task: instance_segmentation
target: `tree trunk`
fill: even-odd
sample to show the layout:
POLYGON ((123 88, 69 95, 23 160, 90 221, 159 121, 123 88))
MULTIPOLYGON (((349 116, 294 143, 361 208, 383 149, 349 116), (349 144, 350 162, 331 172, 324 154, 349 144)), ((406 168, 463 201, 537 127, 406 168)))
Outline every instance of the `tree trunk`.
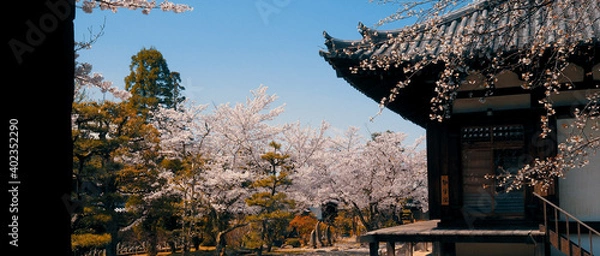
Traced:
MULTIPOLYGON (((353 209, 355 214, 359 219, 361 223, 365 228, 367 232, 374 230, 370 222, 368 221, 367 220, 360 210, 360 208, 355 202, 351 202, 353 206, 353 209)), ((371 217, 371 222, 372 220, 372 215, 371 217)))
POLYGON ((201 242, 203 239, 197 236, 199 235, 195 234, 192 238, 192 243, 195 250, 196 251, 200 250, 199 249, 199 245, 200 247, 201 242))
MULTIPOLYGON (((262 223, 262 231, 261 240, 267 244, 267 252, 270 252, 273 244, 271 240, 268 236, 268 226, 266 220, 263 220, 262 223)), ((260 247, 260 248, 262 252, 262 244, 260 247)))
POLYGON ((118 240, 118 228, 116 224, 117 223, 111 222, 107 224, 107 230, 108 230, 111 236, 111 240, 107 246, 106 249, 106 256, 117 256, 117 245, 119 241, 118 240))
POLYGON ((169 245, 171 249, 171 254, 175 254, 176 252, 176 246, 175 242, 171 240, 171 241, 168 242, 169 245))
MULTIPOLYGON (((227 243, 225 237, 226 234, 240 227, 242 227, 248 225, 247 223, 241 223, 243 224, 238 224, 231 227, 225 230, 218 232, 218 233, 215 240, 216 240, 216 250, 215 255, 224 256, 225 254, 225 250, 227 243)), ((261 249, 262 251, 262 247, 261 245, 261 249)), ((199 246, 199 241, 198 244, 199 246)))
POLYGON ((225 251, 226 243, 224 236, 226 233, 223 231, 222 231, 218 233, 216 239, 216 255, 223 256, 225 255, 225 251))
POLYGON ((148 256, 155 256, 158 254, 157 245, 157 235, 155 234, 150 234, 149 237, 148 242, 148 246, 147 250, 148 256))
POLYGON ((325 245, 323 241, 321 239, 321 233, 319 228, 321 221, 317 221, 316 225, 315 226, 315 231, 316 239, 322 248, 323 247, 325 246, 325 245))
POLYGON ((328 224, 326 228, 326 237, 328 246, 333 246, 331 235, 331 225, 328 224))

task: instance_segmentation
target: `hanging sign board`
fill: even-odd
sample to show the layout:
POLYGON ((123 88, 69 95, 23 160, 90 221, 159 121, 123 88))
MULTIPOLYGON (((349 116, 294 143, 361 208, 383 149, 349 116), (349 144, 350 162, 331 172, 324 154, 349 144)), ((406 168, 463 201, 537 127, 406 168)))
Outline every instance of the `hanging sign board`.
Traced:
POLYGON ((448 206, 449 204, 449 184, 448 175, 442 175, 441 178, 441 205, 444 206, 448 206))

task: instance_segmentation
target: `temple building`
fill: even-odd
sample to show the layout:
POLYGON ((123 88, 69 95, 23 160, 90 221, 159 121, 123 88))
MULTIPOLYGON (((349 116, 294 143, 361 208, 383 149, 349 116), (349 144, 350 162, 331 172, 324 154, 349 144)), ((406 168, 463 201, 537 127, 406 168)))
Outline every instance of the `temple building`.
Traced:
MULTIPOLYGON (((557 180, 547 190, 536 186, 525 186, 505 193, 496 180, 487 178, 505 172, 513 173, 537 159, 543 159, 557 154, 559 145, 569 134, 569 125, 574 119, 573 110, 583 108, 589 101, 588 96, 600 91, 600 3, 595 1, 584 8, 576 6, 558 6, 559 1, 545 1, 533 11, 512 12, 507 10, 507 1, 477 1, 432 21, 425 21, 395 30, 381 30, 371 29, 359 23, 360 40, 343 40, 324 33, 326 49, 319 52, 341 78, 361 93, 377 102, 390 97, 390 92, 401 85, 393 101, 385 102, 385 107, 426 130, 429 203, 429 220, 371 231, 361 236, 360 241, 370 244, 371 255, 376 255, 384 243, 388 255, 393 255, 397 246, 425 242, 433 243, 432 255, 600 255, 600 166, 600 157, 590 153, 590 163, 557 180), (528 88, 524 79, 523 60, 519 58, 510 58, 511 54, 533 46, 531 37, 544 36, 549 47, 564 35, 562 21, 551 16, 567 13, 587 23, 586 28, 571 34, 581 38, 574 53, 569 56, 556 81, 565 86, 548 96, 543 86, 528 88), (467 70, 462 77, 453 77, 449 80, 459 82, 446 100, 438 103, 444 117, 442 122, 432 114, 432 103, 439 94, 438 79, 445 70, 444 63, 431 63, 424 67, 414 67, 420 59, 442 53, 455 44, 467 57, 453 68, 467 70), (546 116, 548 110, 543 103, 551 100, 555 112, 544 127, 540 117, 546 116), (463 37, 464 31, 478 31, 476 26, 484 26, 485 31, 492 31, 479 37, 463 37), (515 23, 513 36, 492 32, 504 29, 515 23), (543 24, 553 23, 556 30, 540 32, 543 24), (493 87, 488 82, 490 70, 494 70, 493 87), (500 57, 507 62, 499 64, 495 61, 500 57), (539 136, 546 130, 548 137, 539 136)), ((533 60, 540 61, 547 58, 541 54, 533 60)), ((543 67, 532 72, 545 72, 543 67)))

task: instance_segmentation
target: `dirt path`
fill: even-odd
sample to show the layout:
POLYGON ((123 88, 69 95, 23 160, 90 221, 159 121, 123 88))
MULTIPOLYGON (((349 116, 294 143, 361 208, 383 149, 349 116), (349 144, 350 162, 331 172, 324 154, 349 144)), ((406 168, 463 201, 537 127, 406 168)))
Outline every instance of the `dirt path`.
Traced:
MULTIPOLYGON (((347 255, 369 255, 369 250, 367 244, 363 244, 356 242, 356 238, 345 238, 338 241, 333 246, 314 249, 310 247, 299 248, 281 249, 274 251, 279 254, 280 253, 283 255, 289 255, 285 253, 289 253, 291 255, 316 255, 320 256, 347 255)), ((425 248, 418 248, 421 250, 416 250, 413 252, 413 256, 428 256, 431 252, 431 245, 429 245, 425 248)), ((402 256, 404 253, 401 249, 401 246, 397 245, 396 255, 402 256)), ((380 246, 380 254, 385 251, 385 247, 382 243, 380 246)))
MULTIPOLYGON (((283 256, 283 255, 298 256, 304 255, 321 256, 368 256, 369 254, 368 244, 363 244, 356 242, 356 238, 344 238, 335 242, 334 246, 318 248, 315 249, 311 247, 294 248, 284 249, 276 249, 269 253, 264 253, 264 255, 283 256)), ((214 248, 206 247, 208 248, 200 248, 203 250, 188 253, 191 256, 214 256, 214 248)), ((422 250, 416 250, 413 252, 413 256, 428 256, 431 252, 431 245, 428 245, 427 250, 423 250, 422 246, 416 247, 422 250)), ((397 245, 396 255, 401 256, 405 255, 400 245, 397 245)), ((380 255, 385 255, 385 244, 380 244, 380 255)), ((161 256, 169 256, 173 254, 167 252, 163 252, 158 254, 161 256)), ((131 255, 134 256, 146 256, 146 254, 131 255)), ((174 254, 178 256, 182 254, 174 254)))

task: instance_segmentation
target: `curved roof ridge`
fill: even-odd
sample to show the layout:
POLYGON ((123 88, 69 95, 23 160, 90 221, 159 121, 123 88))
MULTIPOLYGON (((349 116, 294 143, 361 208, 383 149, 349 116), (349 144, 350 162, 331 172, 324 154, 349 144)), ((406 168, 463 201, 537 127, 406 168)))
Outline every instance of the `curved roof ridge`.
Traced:
POLYGON ((361 39, 351 40, 346 40, 337 38, 332 36, 328 33, 325 31, 323 31, 323 35, 326 40, 325 39, 325 44, 327 47, 328 51, 333 52, 339 49, 344 49, 346 48, 355 46, 357 44, 361 43, 362 41, 361 39))

